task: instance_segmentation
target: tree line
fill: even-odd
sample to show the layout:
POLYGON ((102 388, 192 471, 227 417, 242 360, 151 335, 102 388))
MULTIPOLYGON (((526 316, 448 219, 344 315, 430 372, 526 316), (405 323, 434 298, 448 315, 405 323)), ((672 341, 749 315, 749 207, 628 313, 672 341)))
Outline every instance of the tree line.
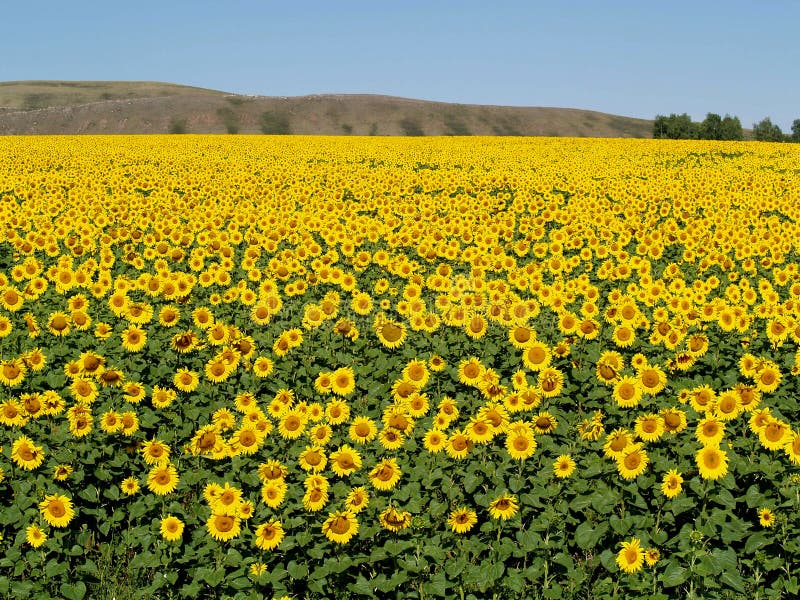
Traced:
MULTIPOLYGON (((691 117, 686 113, 680 115, 673 113, 668 116, 657 115, 654 122, 653 137, 657 139, 697 139, 720 140, 740 140, 744 139, 743 129, 739 118, 727 114, 723 117, 714 113, 708 113, 705 119, 700 123, 692 121, 691 117)), ((790 133, 784 134, 779 126, 771 121, 770 117, 766 117, 753 125, 752 134, 756 141, 789 142, 800 143, 800 119, 795 119, 792 124, 790 133)))

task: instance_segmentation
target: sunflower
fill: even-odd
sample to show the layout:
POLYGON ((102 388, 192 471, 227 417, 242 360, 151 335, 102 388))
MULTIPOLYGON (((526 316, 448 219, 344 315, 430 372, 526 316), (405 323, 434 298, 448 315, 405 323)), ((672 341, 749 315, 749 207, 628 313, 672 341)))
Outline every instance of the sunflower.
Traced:
POLYGON ((121 332, 122 345, 127 352, 138 352, 143 349, 147 341, 147 335, 145 331, 135 326, 130 326, 121 332))
POLYGON ((379 516, 379 521, 382 527, 393 532, 397 532, 407 528, 411 525, 412 517, 410 512, 406 511, 401 511, 391 506, 382 511, 379 516))
POLYGON ((350 491, 345 500, 345 505, 348 511, 352 512, 353 514, 357 514, 366 508, 369 504, 369 494, 365 487, 355 487, 350 491))
POLYGON ((178 390, 189 393, 194 391, 199 386, 199 377, 198 373, 187 368, 179 368, 173 377, 173 383, 178 390))
POLYGON ((642 392, 651 395, 656 395, 666 387, 667 379, 666 375, 660 367, 653 365, 646 365, 637 371, 637 377, 640 383, 642 392))
POLYGON ((495 431, 490 422, 478 416, 471 418, 465 430, 465 432, 471 442, 484 444, 488 443, 494 438, 495 431))
POLYGON ((149 490, 157 495, 165 495, 175 490, 179 482, 179 477, 176 467, 170 463, 156 465, 149 473, 147 479, 147 485, 149 490))
POLYGON ((345 544, 358 532, 359 524, 354 513, 347 511, 338 511, 340 512, 330 513, 328 517, 322 526, 322 531, 329 540, 341 544, 345 544))
POLYGON ((343 400, 337 399, 329 402, 325 408, 325 417, 329 425, 335 426, 345 423, 350 419, 350 409, 348 404, 343 400))
POLYGON ((341 477, 349 475, 361 468, 362 462, 360 454, 353 448, 345 444, 336 451, 332 453, 330 457, 331 461, 331 468, 334 473, 341 477))
POLYGON ((0 361, 0 382, 8 387, 12 387, 22 382, 26 374, 27 370, 24 359, 21 358, 2 361, 0 361))
POLYGON ((331 391, 335 394, 342 396, 346 396, 352 393, 355 389, 355 376, 352 368, 348 367, 343 367, 333 372, 331 382, 331 391))
POLYGON ((209 533, 216 541, 228 541, 239 535, 241 530, 240 525, 241 519, 237 516, 214 514, 212 513, 206 524, 209 533))
POLYGON ((653 413, 646 413, 637 417, 634 430, 637 436, 644 442, 655 442, 662 436, 665 430, 663 420, 660 415, 653 413))
POLYGON ((159 465, 169 463, 170 449, 168 445, 154 438, 153 440, 145 441, 142 447, 141 451, 146 464, 151 465, 159 465))
POLYGON ((306 415, 295 409, 291 409, 283 414, 278 426, 278 433, 285 439, 297 439, 303 435, 307 422, 306 415))
POLYGON ((537 447, 537 443, 534 437, 533 431, 523 431, 513 432, 507 434, 505 442, 505 446, 510 456, 515 459, 519 460, 523 460, 533 455, 537 447))
POLYGON ((536 415, 536 416, 533 420, 534 433, 540 435, 553 433, 558 425, 557 418, 547 411, 543 411, 536 415))
POLYGON ((477 384, 485 370, 479 359, 475 357, 471 357, 461 361, 458 368, 459 381, 463 384, 473 386, 477 384))
POLYGON ((32 524, 26 528, 26 542, 34 548, 39 548, 47 540, 48 536, 38 525, 32 524))
POLYGON ((423 440, 424 448, 430 453, 435 454, 441 452, 446 446, 448 439, 446 435, 442 431, 435 429, 431 429, 425 433, 423 440))
POLYGON ((728 468, 728 458, 726 453, 722 450, 715 446, 708 446, 700 449, 695 456, 696 461, 700 474, 703 479, 715 480, 726 475, 728 468))
POLYGON ((674 435, 686 428, 687 424, 686 416, 685 412, 677 408, 663 408, 660 413, 664 428, 664 432, 674 435))
POLYGON ((281 543, 285 536, 284 530, 280 521, 273 519, 257 527, 255 531, 255 545, 262 550, 271 550, 277 547, 281 543))
POLYGON ((772 450, 782 450, 791 437, 792 433, 788 424, 780 420, 771 417, 766 424, 758 433, 760 442, 765 449, 772 450))
POLYGON ((13 398, 10 398, 0 403, 0 424, 10 427, 18 427, 24 425, 28 420, 27 412, 20 402, 13 398))
POLYGON ((126 496, 130 496, 136 494, 140 488, 139 484, 138 479, 131 477, 125 479, 121 482, 120 489, 126 496))
POLYGON ((564 376, 562 372, 557 369, 551 367, 547 367, 538 372, 538 389, 543 397, 548 398, 554 397, 562 392, 564 381, 564 376))
POLYGON ((75 515, 75 511, 72 506, 71 500, 66 496, 54 494, 45 497, 43 501, 39 503, 39 509, 44 519, 50 526, 60 528, 66 527, 75 515))
POLYGON ((307 446, 300 454, 298 458, 298 465, 305 471, 310 471, 315 473, 323 470, 327 463, 327 458, 323 449, 318 446, 307 446))
POLYGON ((517 497, 511 494, 503 494, 489 503, 489 509, 490 516, 495 519, 507 520, 514 517, 517 513, 519 509, 519 503, 517 497))
POLYGON ((53 479, 57 481, 66 481, 73 472, 73 467, 65 464, 55 466, 53 474, 53 479))
POLYGON ((266 378, 272 373, 274 368, 274 364, 272 360, 267 357, 263 356, 259 356, 253 363, 253 372, 257 377, 262 378, 266 378))
POLYGON ((460 534, 469 532, 477 522, 477 515, 475 511, 465 507, 461 507, 451 512, 447 522, 453 531, 460 534))
POLYGON ((321 510, 327 503, 329 499, 327 489, 323 489, 316 487, 307 489, 302 500, 303 506, 308 510, 314 512, 321 510))
POLYGON ((62 337, 68 335, 71 329, 71 322, 69 316, 62 312, 58 311, 49 315, 47 322, 47 328, 52 334, 58 337, 62 337))
POLYGON ((649 458, 646 452, 642 447, 641 443, 634 443, 628 445, 617 460, 617 468, 620 475, 626 480, 634 479, 644 472, 649 462, 649 458))
POLYGON ((403 344, 406 338, 407 333, 404 325, 393 320, 383 320, 373 327, 379 341, 384 347, 391 349, 397 348, 403 344))
POLYGON ((395 458, 385 458, 380 462, 370 471, 369 476, 370 481, 375 488, 382 491, 388 491, 393 489, 401 478, 402 472, 395 458))
POLYGON ((350 426, 349 431, 349 436, 352 441, 359 444, 365 444, 375 439, 378 433, 378 429, 376 423, 371 419, 367 417, 356 417, 350 426))
POLYGON ((561 455, 554 461, 553 470, 555 475, 560 478, 567 478, 571 476, 575 470, 576 464, 574 460, 569 454, 565 455, 561 455))
POLYGON ((545 343, 538 341, 531 341, 522 352, 522 361, 526 368, 532 371, 537 372, 548 367, 552 359, 552 354, 550 349, 545 343))
POLYGON ((784 451, 787 455, 792 463, 796 465, 800 465, 800 433, 792 431, 787 436, 787 440, 784 446, 784 451))
POLYGON ((662 492, 667 498, 672 499, 681 493, 683 480, 681 474, 675 469, 670 469, 664 476, 660 488, 662 492))
POLYGON ((181 539, 184 531, 184 522, 171 514, 161 520, 160 525, 160 533, 164 540, 171 542, 177 541, 181 539))
POLYGON ((775 522, 775 517, 774 513, 771 509, 767 508, 762 508, 758 510, 759 523, 763 527, 768 528, 773 526, 775 522))
POLYGON ((26 470, 32 470, 38 468, 42 463, 44 459, 44 452, 42 448, 34 444, 32 440, 24 435, 22 435, 14 441, 12 445, 11 458, 18 466, 26 470))
POLYGON ((283 479, 275 479, 273 480, 268 480, 262 485, 261 494, 262 502, 269 507, 275 509, 281 505, 285 497, 287 486, 283 479))
POLYGON ((634 377, 623 376, 618 379, 614 385, 613 392, 613 399, 620 407, 629 408, 639 404, 643 395, 643 389, 640 381, 634 377))
POLYGON ((773 363, 770 362, 766 364, 756 373, 754 378, 756 387, 760 393, 769 393, 775 391, 781 383, 781 373, 778 367, 773 363))
POLYGON ((467 457, 474 447, 473 441, 465 431, 455 430, 448 438, 445 446, 445 450, 449 457, 455 459, 463 459, 467 457))
POLYGON ((616 562, 620 569, 626 573, 633 573, 642 569, 645 557, 645 552, 640 546, 640 540, 636 538, 632 538, 629 542, 622 542, 622 548, 617 555, 616 562))
POLYGON ((647 565, 652 567, 656 565, 660 559, 660 550, 652 548, 645 549, 645 554, 644 558, 647 565))

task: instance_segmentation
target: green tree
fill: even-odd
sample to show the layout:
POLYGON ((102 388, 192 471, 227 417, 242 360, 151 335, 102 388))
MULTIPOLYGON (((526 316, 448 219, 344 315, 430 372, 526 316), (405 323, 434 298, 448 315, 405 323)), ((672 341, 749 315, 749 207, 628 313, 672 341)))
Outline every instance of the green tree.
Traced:
POLYGON ((800 119, 795 119, 792 124, 791 129, 792 132, 790 136, 790 141, 800 143, 800 119))
POLYGON ((721 123, 721 137, 718 139, 725 140, 743 140, 743 129, 740 121, 738 117, 732 116, 726 114, 721 123))
POLYGON ((668 117, 661 115, 657 115, 654 124, 653 138, 680 139, 697 139, 698 135, 698 129, 697 124, 692 122, 691 117, 686 113, 679 115, 672 113, 668 117))
POLYGON ((778 125, 772 123, 770 117, 766 117, 759 122, 753 125, 753 135, 756 140, 761 141, 776 142, 783 141, 783 133, 778 125))
POLYGON ((722 118, 717 114, 708 112, 706 117, 699 127, 699 139, 718 140, 722 140, 722 118))
POLYGON ((283 135, 291 133, 291 127, 288 114, 282 111, 266 111, 262 113, 260 120, 260 128, 263 134, 283 135))

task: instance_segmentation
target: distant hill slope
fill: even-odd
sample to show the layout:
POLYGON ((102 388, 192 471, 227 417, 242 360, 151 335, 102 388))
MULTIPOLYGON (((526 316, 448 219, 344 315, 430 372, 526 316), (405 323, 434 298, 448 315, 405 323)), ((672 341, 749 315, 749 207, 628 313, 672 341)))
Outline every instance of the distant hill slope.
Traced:
POLYGON ((146 82, 102 82, 27 81, 0 83, 0 134, 67 134, 228 133, 285 133, 341 135, 514 135, 604 137, 652 137, 652 121, 577 109, 475 105, 444 103, 375 95, 315 95, 295 97, 248 96, 166 83, 146 82))

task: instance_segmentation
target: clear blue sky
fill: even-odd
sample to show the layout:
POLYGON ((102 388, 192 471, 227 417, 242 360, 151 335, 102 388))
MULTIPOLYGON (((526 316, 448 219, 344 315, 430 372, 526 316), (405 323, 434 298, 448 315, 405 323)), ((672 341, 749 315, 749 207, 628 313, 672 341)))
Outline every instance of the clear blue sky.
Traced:
POLYGON ((5 0, 2 9, 3 32, 0 36, 0 81, 42 79, 167 81, 242 93, 270 95, 301 95, 315 93, 378 93, 408 97, 466 103, 583 108, 652 119, 656 113, 687 112, 699 121, 708 112, 737 114, 746 128, 767 115, 786 132, 800 111, 800 0, 590 1, 502 1, 440 1, 257 0, 183 1, 5 0))

